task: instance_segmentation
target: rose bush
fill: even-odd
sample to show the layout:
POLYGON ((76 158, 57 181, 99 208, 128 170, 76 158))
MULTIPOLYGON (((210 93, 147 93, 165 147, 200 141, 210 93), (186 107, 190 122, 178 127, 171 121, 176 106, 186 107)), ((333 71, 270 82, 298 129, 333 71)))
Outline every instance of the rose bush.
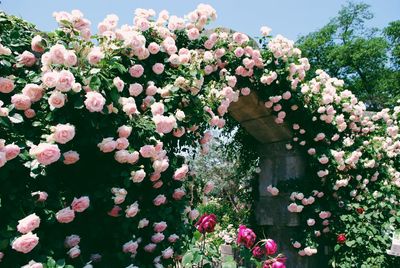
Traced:
MULTIPOLYGON (((347 239, 335 246, 331 263, 337 267, 347 267, 353 264, 394 267, 399 261, 385 254, 392 230, 399 227, 400 146, 398 121, 400 108, 386 109, 372 115, 366 113, 366 106, 344 87, 343 82, 320 71, 309 81, 304 81, 306 72, 310 67, 307 59, 301 57, 301 51, 293 46, 293 42, 279 35, 272 39, 267 28, 262 28, 261 48, 256 48, 247 35, 237 32, 216 31, 207 35, 204 31, 205 24, 217 18, 215 10, 207 5, 200 5, 183 19, 162 11, 157 17, 153 10, 136 9, 134 24, 117 27, 119 17, 110 14, 98 26, 98 34, 92 36, 89 21, 78 11, 53 13, 60 27, 52 33, 37 32, 33 26, 13 17, 1 14, 0 77, 0 199, 0 247, 2 264, 8 267, 45 263, 50 267, 67 264, 79 267, 89 262, 102 267, 161 266, 171 264, 174 255, 179 256, 189 219, 193 221, 199 216, 188 205, 183 182, 192 175, 184 158, 175 154, 178 146, 200 143, 205 153, 210 139, 207 130, 211 127, 224 127, 229 104, 254 91, 273 113, 277 124, 286 123, 293 128, 293 141, 287 145, 288 150, 296 146, 308 153, 310 186, 292 193, 289 212, 304 214, 305 235, 294 238, 294 245, 303 257, 317 253, 318 244, 335 244, 339 233, 347 239), (77 243, 64 243, 72 235, 78 236, 77 243), (28 215, 36 215, 35 220, 25 224, 28 215)), ((269 266, 282 267, 278 259, 269 266)), ((271 186, 274 195, 280 194, 278 188, 271 186)))

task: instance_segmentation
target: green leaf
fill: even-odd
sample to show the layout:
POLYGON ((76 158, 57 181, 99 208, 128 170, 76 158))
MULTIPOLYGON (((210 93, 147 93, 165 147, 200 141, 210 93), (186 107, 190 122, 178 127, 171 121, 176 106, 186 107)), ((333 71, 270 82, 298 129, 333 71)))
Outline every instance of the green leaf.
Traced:
POLYGON ((182 258, 182 262, 183 266, 186 266, 191 264, 193 260, 194 256, 193 256, 192 252, 188 251, 182 258))
POLYGON ((349 247, 353 247, 355 245, 356 241, 352 240, 349 240, 344 243, 349 247))
POLYGON ((65 259, 59 259, 61 260, 57 260, 56 265, 57 265, 56 268, 63 268, 65 265, 65 259))
POLYGON ((334 248, 334 251, 336 252, 342 247, 338 244, 336 244, 334 248))

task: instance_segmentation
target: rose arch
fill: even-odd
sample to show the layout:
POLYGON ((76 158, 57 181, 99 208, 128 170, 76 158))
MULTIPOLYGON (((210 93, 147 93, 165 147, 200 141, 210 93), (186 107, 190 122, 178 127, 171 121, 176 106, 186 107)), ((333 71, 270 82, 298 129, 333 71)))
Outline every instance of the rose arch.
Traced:
POLYGON ((205 35, 204 28, 208 22, 216 19, 216 11, 208 5, 201 5, 182 19, 163 11, 157 16, 153 10, 136 9, 133 25, 118 26, 118 16, 109 14, 98 26, 98 35, 92 36, 89 21, 78 11, 54 13, 60 28, 50 33, 38 32, 31 24, 1 13, 0 78, 0 199, 0 256, 5 267, 19 267, 28 263, 42 262, 51 267, 70 265, 80 267, 90 262, 97 267, 161 267, 170 265, 181 252, 192 225, 188 218, 187 197, 183 182, 192 175, 185 160, 176 154, 176 147, 200 143, 206 153, 212 127, 224 128, 227 111, 261 143, 262 170, 260 187, 269 189, 258 201, 259 223, 270 226, 268 235, 282 238, 297 256, 289 253, 290 258, 308 258, 330 245, 330 266, 349 267, 355 263, 369 267, 394 267, 399 261, 385 253, 390 246, 390 234, 400 225, 399 202, 400 191, 398 115, 399 107, 384 110, 372 115, 366 115, 366 106, 344 87, 343 82, 320 70, 306 79, 309 64, 290 40, 281 36, 271 37, 269 28, 263 27, 258 49, 244 33, 220 31, 205 35), (295 232, 288 232, 287 226, 302 226, 295 232))

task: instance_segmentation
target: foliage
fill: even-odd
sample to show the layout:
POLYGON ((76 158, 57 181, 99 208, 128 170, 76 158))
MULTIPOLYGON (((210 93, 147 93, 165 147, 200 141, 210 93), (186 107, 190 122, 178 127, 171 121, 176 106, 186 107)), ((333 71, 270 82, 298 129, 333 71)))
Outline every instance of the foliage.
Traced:
POLYGON ((398 50, 395 45, 400 30, 393 21, 388 28, 384 29, 385 35, 380 30, 373 28, 369 28, 365 25, 373 18, 373 14, 369 11, 369 4, 349 2, 347 5, 342 7, 337 16, 319 30, 302 37, 296 42, 304 55, 309 58, 312 68, 310 74, 314 73, 318 69, 324 69, 331 75, 345 80, 347 87, 363 101, 367 104, 368 109, 377 110, 389 105, 395 105, 400 93, 398 58, 398 50))
MULTIPOLYGON (((330 264, 336 267, 351 267, 356 263, 363 267, 399 267, 399 260, 386 254, 392 231, 399 228, 400 145, 398 125, 400 106, 370 114, 366 112, 366 106, 344 87, 344 81, 330 76, 321 70, 306 77, 311 65, 293 42, 281 36, 270 37, 268 28, 263 27, 259 48, 243 33, 218 30, 208 35, 202 32, 206 23, 216 18, 215 10, 207 5, 200 5, 184 20, 163 12, 156 18, 153 10, 137 9, 133 26, 117 27, 118 17, 110 14, 99 26, 99 35, 91 36, 88 22, 79 11, 54 13, 61 28, 46 34, 38 33, 22 53, 9 49, 6 42, 0 45, 0 116, 0 180, 1 206, 0 239, 2 264, 8 267, 18 267, 31 261, 59 265, 110 267, 161 267, 169 265, 183 252, 184 237, 191 237, 192 223, 198 215, 191 208, 190 184, 186 189, 182 181, 191 181, 192 174, 184 158, 176 153, 177 148, 200 145, 206 151, 212 136, 206 131, 213 127, 224 128, 229 105, 240 97, 255 93, 275 117, 275 124, 285 123, 293 129, 293 139, 287 146, 288 151, 296 145, 307 154, 310 188, 292 193, 288 210, 293 213, 304 213, 309 218, 303 224, 305 230, 293 244, 304 257, 316 254, 319 244, 335 245, 330 264)), ((372 44, 352 37, 355 31, 349 28, 341 34, 353 46, 368 48, 372 44)), ((344 19, 356 28, 368 17, 365 8, 361 8, 361 20, 341 14, 344 19)), ((2 33, 2 40, 12 34, 2 33)), ((365 64, 361 55, 357 62, 365 64)))

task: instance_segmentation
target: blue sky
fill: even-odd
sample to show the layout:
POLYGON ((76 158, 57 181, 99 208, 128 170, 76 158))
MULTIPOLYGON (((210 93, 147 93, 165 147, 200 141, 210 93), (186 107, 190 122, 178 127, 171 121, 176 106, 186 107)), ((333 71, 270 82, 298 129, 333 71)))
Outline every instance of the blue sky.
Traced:
MULTIPOLYGON (((246 0, 242 1, 230 0, 122 0, 1 0, 0 9, 23 18, 34 23, 42 30, 52 30, 57 26, 52 16, 53 11, 68 11, 79 8, 92 23, 93 27, 97 27, 98 22, 102 21, 106 14, 115 13, 120 17, 120 24, 132 23, 134 8, 152 8, 158 12, 166 8, 172 14, 182 16, 192 10, 200 3, 206 3, 211 5, 217 10, 218 20, 210 26, 224 26, 255 36, 259 35, 259 28, 264 25, 271 27, 274 35, 279 33, 291 39, 295 39, 302 34, 306 34, 319 28, 326 24, 330 19, 336 15, 341 6, 347 2, 343 0, 246 0)), ((371 22, 371 26, 382 28, 391 21, 400 19, 400 0, 364 0, 370 5, 375 17, 371 22)))

